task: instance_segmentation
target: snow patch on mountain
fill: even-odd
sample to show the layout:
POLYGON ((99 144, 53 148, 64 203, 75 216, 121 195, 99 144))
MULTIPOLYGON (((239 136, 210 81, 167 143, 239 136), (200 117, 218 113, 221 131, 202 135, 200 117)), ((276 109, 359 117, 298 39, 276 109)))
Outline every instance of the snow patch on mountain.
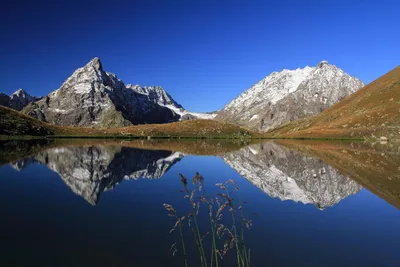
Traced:
POLYGON ((176 108, 175 106, 171 105, 166 105, 164 106, 172 110, 176 113, 180 115, 182 117, 185 115, 191 115, 197 118, 202 119, 213 119, 216 117, 217 113, 205 113, 191 112, 181 108, 176 108))
POLYGON ((285 69, 280 72, 274 72, 257 83, 240 95, 229 104, 226 108, 232 107, 236 106, 249 104, 253 102, 255 98, 264 99, 269 101, 273 104, 296 90, 300 84, 300 83, 304 81, 313 69, 313 68, 307 66, 302 69, 291 70, 285 69))

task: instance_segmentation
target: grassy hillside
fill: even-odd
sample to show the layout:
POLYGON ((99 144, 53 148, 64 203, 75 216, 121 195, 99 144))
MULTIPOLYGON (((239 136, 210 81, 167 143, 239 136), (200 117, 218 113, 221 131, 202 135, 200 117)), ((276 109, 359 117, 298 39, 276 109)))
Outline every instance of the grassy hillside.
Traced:
POLYGON ((301 120, 286 124, 279 127, 268 133, 268 135, 278 137, 303 138, 315 138, 319 137, 330 138, 378 138, 382 136, 390 138, 399 138, 400 134, 400 66, 359 90, 353 94, 314 117, 301 120))
POLYGON ((0 135, 14 136, 19 135, 42 136, 51 135, 55 135, 55 129, 51 125, 44 123, 29 116, 23 114, 19 112, 2 106, 0 106, 0 135))
POLYGON ((198 138, 248 138, 256 135, 249 130, 227 123, 219 122, 211 120, 197 120, 177 122, 166 124, 151 124, 141 125, 119 128, 107 128, 101 129, 78 127, 64 127, 51 125, 40 121, 16 111, 0 106, 0 135, 13 137, 26 135, 35 136, 44 136, 85 137, 141 137, 145 138, 149 136, 163 138, 177 137, 198 138))

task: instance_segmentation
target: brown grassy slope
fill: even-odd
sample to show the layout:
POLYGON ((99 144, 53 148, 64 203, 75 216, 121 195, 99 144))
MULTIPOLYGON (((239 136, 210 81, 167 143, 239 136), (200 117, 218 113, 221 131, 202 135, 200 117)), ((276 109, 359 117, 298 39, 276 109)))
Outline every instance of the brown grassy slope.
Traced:
POLYGON ((347 138, 364 138, 385 136, 391 138, 395 138, 400 136, 400 67, 398 67, 371 83, 314 117, 308 118, 283 125, 268 133, 267 135, 283 137, 303 138, 314 137, 347 138))
POLYGON ((373 193, 400 209, 400 144, 393 143, 381 144, 373 144, 358 142, 334 142, 306 140, 302 141, 296 140, 279 140, 278 143, 289 148, 312 156, 321 159, 326 163, 338 170, 343 174, 351 178, 373 193))
POLYGON ((0 135, 7 135, 11 136, 20 135, 43 136, 48 135, 52 135, 55 133, 54 129, 51 125, 42 122, 29 116, 23 114, 19 112, 2 106, 0 106, 0 135))
POLYGON ((150 136, 155 137, 216 137, 220 138, 229 137, 250 137, 254 135, 251 131, 228 123, 219 122, 211 120, 197 120, 177 122, 165 124, 150 124, 133 126, 121 128, 109 128, 99 129, 79 127, 64 127, 47 124, 16 111, 0 106, 0 135, 16 136, 21 135, 46 136, 46 135, 69 136, 121 136, 144 137, 150 136))
POLYGON ((253 132, 238 126, 227 123, 214 121, 215 120, 192 120, 190 121, 184 121, 165 124, 152 124, 140 125, 122 128, 107 129, 101 130, 107 134, 119 134, 126 135, 128 134, 138 136, 165 136, 198 137, 230 137, 251 136, 253 132))

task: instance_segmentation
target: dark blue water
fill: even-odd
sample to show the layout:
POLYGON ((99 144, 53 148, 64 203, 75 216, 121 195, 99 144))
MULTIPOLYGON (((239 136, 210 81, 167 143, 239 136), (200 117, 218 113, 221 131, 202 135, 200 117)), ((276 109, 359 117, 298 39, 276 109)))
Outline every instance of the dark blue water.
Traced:
MULTIPOLYGON (((251 266, 400 266, 400 255, 398 251, 400 244, 400 213, 398 209, 350 179, 342 178, 340 173, 318 160, 281 150, 271 153, 290 153, 277 156, 262 150, 243 148, 238 152, 231 152, 229 156, 197 156, 165 151, 149 151, 131 148, 67 147, 42 151, 24 160, 19 160, 18 166, 4 165, 0 167, 0 266, 183 266, 182 255, 178 232, 168 233, 174 224, 162 204, 169 203, 184 216, 188 211, 188 203, 183 197, 179 172, 191 179, 198 170, 204 178, 204 186, 208 194, 214 195, 220 190, 214 185, 232 179, 238 184, 240 199, 246 201, 245 212, 253 221, 253 227, 245 233, 246 244, 251 250, 251 266), (274 179, 270 176, 289 176, 267 184, 255 182, 255 177, 261 181, 274 179), (178 251, 174 257, 169 248, 176 240, 178 251), (255 172, 244 176, 242 167, 255 172)), ((197 250, 188 227, 185 225, 190 266, 200 266, 197 255, 197 250)), ((235 266, 235 253, 232 249, 220 266, 235 266)), ((201 229, 208 229, 207 213, 200 213, 199 220, 201 229)), ((199 210, 206 211, 206 205, 199 210)))

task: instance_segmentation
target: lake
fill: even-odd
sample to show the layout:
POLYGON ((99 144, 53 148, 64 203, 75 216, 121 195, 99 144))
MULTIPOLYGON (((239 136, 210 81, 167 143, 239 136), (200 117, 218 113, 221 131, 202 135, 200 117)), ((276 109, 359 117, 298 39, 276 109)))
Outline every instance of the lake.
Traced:
POLYGON ((393 143, 379 143, 276 140, 249 143, 218 140, 181 141, 175 140, 135 141, 119 140, 28 140, 24 141, 0 141, 0 238, 0 266, 184 266, 185 257, 189 266, 201 266, 198 239, 207 259, 211 259, 214 239, 220 266, 237 266, 236 243, 232 241, 233 231, 237 229, 237 243, 250 258, 251 266, 400 266, 400 211, 400 145, 393 143), (176 217, 164 208, 165 203, 171 205, 176 213, 176 217), (213 237, 212 225, 221 227, 219 234, 213 237), (185 244, 186 258, 183 253, 182 235, 185 244), (181 174, 187 179, 186 191, 181 174), (197 233, 194 218, 199 228, 197 233))

